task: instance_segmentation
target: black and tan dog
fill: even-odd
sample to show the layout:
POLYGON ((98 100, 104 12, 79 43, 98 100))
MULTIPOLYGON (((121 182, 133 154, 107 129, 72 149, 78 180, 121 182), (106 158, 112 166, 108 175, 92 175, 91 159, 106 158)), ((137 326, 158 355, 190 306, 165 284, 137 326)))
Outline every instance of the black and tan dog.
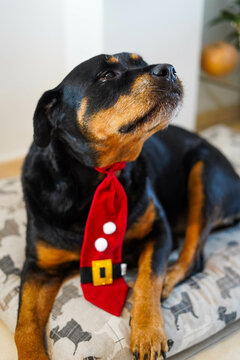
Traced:
POLYGON ((22 180, 28 218, 26 260, 22 274, 21 294, 15 339, 17 344, 19 360, 48 360, 44 344, 44 329, 57 292, 67 274, 79 270, 79 261, 85 224, 94 192, 103 177, 93 169, 126 160, 127 166, 117 175, 128 196, 128 221, 123 252, 123 260, 133 266, 138 265, 138 275, 134 290, 131 326, 131 349, 137 359, 157 359, 168 350, 160 304, 161 297, 168 297, 176 284, 194 271, 199 270, 202 265, 203 246, 210 231, 216 223, 227 217, 237 216, 240 211, 240 180, 227 160, 218 151, 199 136, 173 126, 162 132, 177 113, 182 100, 182 86, 172 65, 149 65, 137 54, 120 53, 113 56, 99 55, 79 65, 54 89, 44 93, 37 106, 34 117, 34 141, 24 163, 22 180), (186 222, 186 237, 178 261, 167 270, 168 257, 172 247, 172 233, 182 217, 186 222))

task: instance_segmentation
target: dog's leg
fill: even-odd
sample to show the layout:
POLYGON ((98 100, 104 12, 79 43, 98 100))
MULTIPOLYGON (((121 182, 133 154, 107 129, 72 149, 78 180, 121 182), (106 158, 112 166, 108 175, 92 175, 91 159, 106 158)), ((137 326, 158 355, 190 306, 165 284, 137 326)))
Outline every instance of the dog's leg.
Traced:
POLYGON ((198 161, 192 168, 189 175, 188 184, 188 211, 186 235, 183 247, 178 260, 168 269, 164 283, 163 294, 162 292, 163 298, 167 298, 171 293, 175 286, 187 276, 191 271, 195 264, 201 265, 202 253, 204 243, 211 229, 211 222, 206 222, 203 212, 205 204, 203 177, 204 164, 202 161, 198 161))
POLYGON ((171 236, 169 230, 161 224, 161 227, 157 226, 155 231, 149 236, 149 240, 141 254, 139 261, 138 276, 134 287, 133 300, 133 306, 131 314, 131 349, 136 359, 143 360, 154 360, 159 358, 162 353, 163 357, 168 350, 167 339, 165 332, 160 302, 163 283, 165 275, 165 271, 167 266, 167 261, 171 247, 171 236))
POLYGON ((27 249, 28 256, 21 275, 21 286, 19 302, 18 319, 15 335, 15 341, 18 348, 18 360, 48 360, 47 352, 45 348, 44 339, 44 334, 49 315, 53 305, 55 297, 64 279, 68 276, 74 273, 74 269, 78 269, 75 265, 79 263, 80 255, 80 249, 76 248, 74 251, 59 249, 51 246, 41 239, 34 239, 34 251, 31 253, 31 248, 27 249))
POLYGON ((18 316, 18 320, 15 335, 15 340, 18 352, 18 360, 49 360, 44 345, 44 334, 45 328, 55 297, 62 282, 62 275, 53 275, 41 269, 34 263, 26 261, 22 274, 22 280, 20 296, 20 304, 18 316))

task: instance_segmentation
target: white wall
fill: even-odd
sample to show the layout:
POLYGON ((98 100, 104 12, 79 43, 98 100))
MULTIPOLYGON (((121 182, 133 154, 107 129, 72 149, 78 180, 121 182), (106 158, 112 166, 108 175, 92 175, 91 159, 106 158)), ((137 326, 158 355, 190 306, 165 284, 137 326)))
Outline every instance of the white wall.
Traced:
POLYGON ((174 65, 179 76, 182 80, 185 90, 184 105, 181 112, 174 122, 178 125, 193 129, 195 121, 197 95, 198 87, 199 64, 202 30, 203 0, 147 0, 149 1, 141 0, 104 0, 104 49, 108 54, 125 50, 140 53, 147 62, 152 63, 170 63, 174 65))
POLYGON ((26 152, 32 140, 32 118, 35 106, 42 92, 57 85, 72 68, 88 58, 102 52, 109 53, 120 51, 133 51, 141 53, 146 60, 153 63, 166 62, 173 63, 185 87, 186 99, 182 113, 176 123, 192 128, 194 124, 196 105, 199 51, 199 44, 201 33, 203 0, 120 0, 11 0, 0 0, 0 42, 1 46, 0 69, 0 161, 23 156, 26 152))
POLYGON ((83 61, 103 52, 103 0, 64 0, 64 42, 66 58, 66 74, 83 61))
POLYGON ((1 1, 0 12, 0 42, 1 46, 0 71, 0 160, 12 158, 24 155, 32 139, 32 118, 35 106, 37 101, 44 90, 55 86, 61 79, 64 75, 65 61, 65 53, 62 45, 63 33, 63 20, 62 1, 56 0, 46 1, 48 0, 13 0, 9 1, 5 0, 1 1))

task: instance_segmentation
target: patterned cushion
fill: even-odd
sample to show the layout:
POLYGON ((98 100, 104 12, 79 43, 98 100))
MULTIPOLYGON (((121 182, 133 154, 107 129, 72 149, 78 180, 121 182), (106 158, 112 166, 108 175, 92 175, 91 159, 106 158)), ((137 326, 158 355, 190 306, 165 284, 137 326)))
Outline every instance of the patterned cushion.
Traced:
MULTIPOLYGON (((163 302, 162 306, 170 349, 169 356, 177 353, 209 337, 240 317, 240 223, 223 231, 218 231, 211 235, 205 250, 205 264, 204 271, 193 276, 175 289, 169 299, 163 302)), ((110 359, 133 359, 129 349, 130 330, 129 325, 129 316, 132 303, 132 290, 130 290, 121 318, 111 315, 85 301, 81 291, 79 275, 65 282, 59 292, 50 316, 47 328, 47 340, 51 359, 77 360, 110 359)), ((24 260, 25 235, 26 217, 19 178, 0 180, 0 317, 7 325, 11 331, 15 330, 17 313, 20 273, 24 260)), ((239 153, 240 143, 240 135, 233 132, 225 127, 214 127, 204 132, 205 136, 216 145, 221 144, 221 148, 232 161, 240 173, 239 153)), ((136 274, 132 273, 126 278, 132 288, 136 274)))

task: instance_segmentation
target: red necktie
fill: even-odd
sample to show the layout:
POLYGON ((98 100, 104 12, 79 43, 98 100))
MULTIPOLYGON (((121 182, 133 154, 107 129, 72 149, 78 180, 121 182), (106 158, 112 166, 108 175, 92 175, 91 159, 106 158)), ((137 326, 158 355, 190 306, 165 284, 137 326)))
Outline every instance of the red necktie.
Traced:
POLYGON ((99 185, 96 190, 92 202, 86 224, 80 262, 81 285, 85 299, 102 309, 116 316, 120 316, 127 294, 128 288, 122 275, 124 271, 124 264, 121 264, 122 256, 122 247, 127 221, 127 196, 121 184, 114 173, 125 168, 125 162, 121 162, 102 168, 94 168, 98 171, 107 175, 99 185))

